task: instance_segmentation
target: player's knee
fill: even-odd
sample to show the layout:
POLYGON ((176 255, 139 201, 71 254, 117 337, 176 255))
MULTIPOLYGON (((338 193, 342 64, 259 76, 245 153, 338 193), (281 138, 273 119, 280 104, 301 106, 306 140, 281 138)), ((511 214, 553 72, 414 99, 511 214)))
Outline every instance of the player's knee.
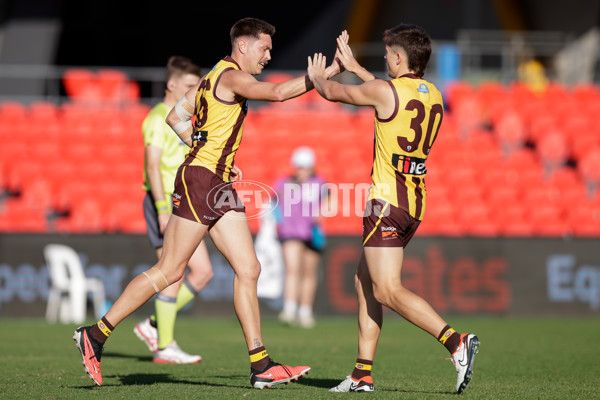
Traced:
POLYGON ((186 264, 177 265, 172 267, 168 267, 158 264, 158 268, 162 273, 165 277, 169 285, 173 284, 173 283, 178 281, 184 276, 185 272, 186 264))
POLYGON ((398 288, 386 283, 382 284, 373 284, 373 294, 376 300, 380 303, 387 306, 391 304, 395 294, 399 288, 398 288))
POLYGON ((257 282, 261 271, 261 265, 257 259, 252 262, 248 264, 243 268, 236 269, 236 274, 239 279, 246 281, 257 282))
POLYGON ((201 271, 191 269, 189 274, 188 274, 187 278, 194 288, 204 287, 213 277, 213 273, 212 269, 201 270, 201 271))

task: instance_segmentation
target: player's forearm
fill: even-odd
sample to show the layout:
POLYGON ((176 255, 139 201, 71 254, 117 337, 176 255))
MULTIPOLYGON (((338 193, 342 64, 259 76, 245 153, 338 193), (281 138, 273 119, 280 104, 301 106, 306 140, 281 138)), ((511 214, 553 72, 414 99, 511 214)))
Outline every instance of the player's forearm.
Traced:
POLYGON ((376 77, 371 73, 363 67, 359 65, 357 65, 355 69, 353 71, 349 71, 353 73, 364 82, 370 81, 376 79, 376 77))
POLYGON ((162 181, 162 176, 159 167, 149 166, 146 171, 151 192, 155 202, 162 201, 166 200, 165 193, 162 181))
POLYGON ((320 77, 315 77, 312 82, 315 88, 319 93, 323 97, 328 100, 335 100, 333 96, 333 89, 338 82, 333 81, 320 77))
POLYGON ((275 90, 275 96, 274 101, 285 101, 299 96, 313 89, 314 87, 308 76, 304 75, 299 77, 298 77, 278 84, 275 90))
MULTIPOLYGON (((307 75, 303 75, 303 76, 290 80, 281 84, 286 86, 283 86, 283 93, 281 97, 284 99, 281 101, 290 99, 301 95, 311 90, 315 87, 313 83, 307 75)), ((327 79, 329 79, 334 76, 340 71, 333 66, 328 66, 325 71, 327 79)))

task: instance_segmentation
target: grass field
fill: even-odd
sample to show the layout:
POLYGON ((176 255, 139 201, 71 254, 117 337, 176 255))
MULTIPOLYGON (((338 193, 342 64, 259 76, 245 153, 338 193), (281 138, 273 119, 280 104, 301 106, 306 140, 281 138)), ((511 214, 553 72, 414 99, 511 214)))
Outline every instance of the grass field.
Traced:
MULTIPOLYGON (((206 319, 179 317, 176 329, 176 338, 183 349, 204 356, 203 362, 195 365, 172 365, 154 364, 146 346, 131 332, 137 316, 132 316, 121 324, 107 343, 102 361, 104 385, 98 388, 84 373, 79 354, 71 337, 74 326, 46 324, 42 319, 0 319, 0 398, 11 399, 327 399, 360 396, 382 399, 431 399, 454 398, 455 370, 444 348, 422 331, 394 316, 386 318, 373 373, 376 392, 371 394, 335 394, 326 392, 352 371, 356 355, 356 321, 352 318, 322 318, 313 330, 303 330, 284 327, 268 317, 263 322, 263 335, 269 354, 278 362, 312 366, 312 372, 300 382, 261 391, 249 386, 249 362, 240 327, 234 318, 206 319)), ((448 318, 449 323, 458 330, 468 330, 477 334, 482 342, 471 384, 461 396, 470 399, 600 399, 600 321, 592 319, 559 319, 467 318, 448 318)))

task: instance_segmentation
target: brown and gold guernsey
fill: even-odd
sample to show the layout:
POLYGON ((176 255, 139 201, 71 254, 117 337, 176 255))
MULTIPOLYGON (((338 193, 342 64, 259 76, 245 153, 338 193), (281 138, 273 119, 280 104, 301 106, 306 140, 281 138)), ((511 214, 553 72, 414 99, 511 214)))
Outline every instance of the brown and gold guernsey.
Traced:
POLYGON ((426 191, 424 181, 427 172, 425 162, 435 140, 443 118, 443 100, 441 94, 434 85, 411 74, 407 74, 388 82, 393 90, 395 101, 395 109, 392 115, 386 119, 375 118, 375 131, 374 160, 372 174, 373 185, 370 190, 369 199, 380 199, 406 211, 417 220, 422 220, 425 212, 426 191))
POLYGON ((192 148, 183 165, 205 167, 224 181, 229 181, 229 174, 234 162, 234 158, 242 138, 243 123, 247 112, 247 99, 241 98, 234 101, 225 101, 217 97, 216 90, 223 72, 232 69, 240 69, 239 65, 228 55, 216 64, 209 73, 204 76, 196 94, 195 109, 195 122, 192 148))

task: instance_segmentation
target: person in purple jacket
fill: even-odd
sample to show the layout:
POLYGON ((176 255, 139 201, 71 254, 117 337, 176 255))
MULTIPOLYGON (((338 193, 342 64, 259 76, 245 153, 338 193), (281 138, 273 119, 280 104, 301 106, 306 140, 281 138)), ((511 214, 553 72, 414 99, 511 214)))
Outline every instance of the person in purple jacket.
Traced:
POLYGON ((325 246, 325 238, 321 222, 321 206, 328 199, 326 182, 315 172, 315 154, 311 148, 303 146, 296 149, 292 154, 291 161, 294 168, 293 175, 280 178, 274 186, 279 202, 276 211, 278 237, 282 243, 282 250, 285 267, 285 274, 283 288, 283 309, 279 315, 279 319, 286 324, 309 328, 314 327, 313 305, 317 287, 318 266, 321 254, 325 246))

